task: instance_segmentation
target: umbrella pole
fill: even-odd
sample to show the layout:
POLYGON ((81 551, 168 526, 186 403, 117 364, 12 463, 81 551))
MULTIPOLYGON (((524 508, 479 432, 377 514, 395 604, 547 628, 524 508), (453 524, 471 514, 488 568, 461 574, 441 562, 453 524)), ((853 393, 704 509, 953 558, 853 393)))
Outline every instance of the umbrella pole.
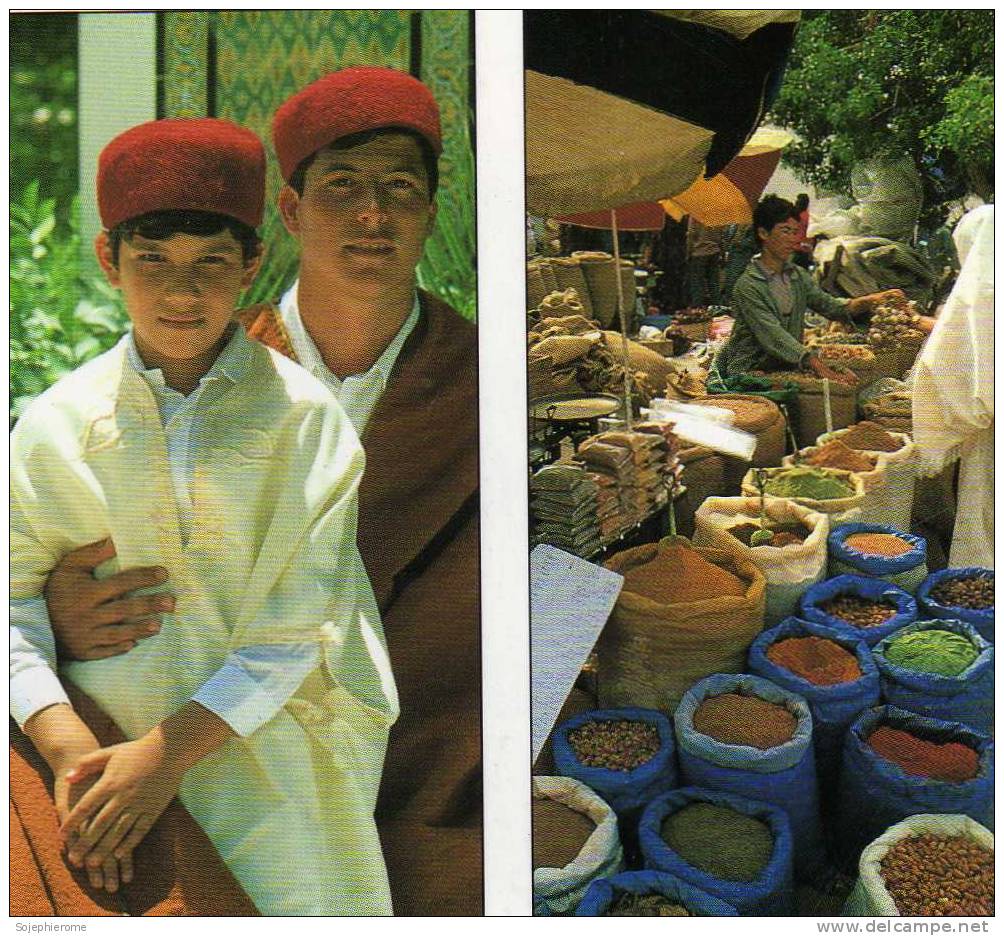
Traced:
POLYGON ((621 267, 616 210, 611 208, 611 225, 614 257, 615 261, 617 307, 621 333, 622 345, 622 360, 624 372, 624 385, 623 390, 626 427, 630 431, 633 427, 631 377, 627 322, 621 277, 621 267))

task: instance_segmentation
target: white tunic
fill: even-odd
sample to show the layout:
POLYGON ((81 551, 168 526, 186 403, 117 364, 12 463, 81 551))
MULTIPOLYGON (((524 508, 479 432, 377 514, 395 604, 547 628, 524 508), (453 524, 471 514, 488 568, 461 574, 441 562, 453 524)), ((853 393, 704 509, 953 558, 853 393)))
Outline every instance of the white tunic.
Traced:
POLYGON ((389 891, 373 814, 389 728, 397 714, 397 698, 375 602, 356 547, 356 497, 364 460, 357 436, 326 389, 299 366, 250 341, 246 361, 232 388, 215 400, 194 441, 191 536, 184 542, 172 484, 163 427, 151 389, 127 361, 123 343, 70 375, 33 402, 12 435, 11 545, 12 599, 37 598, 55 562, 70 549, 111 535, 118 551, 116 566, 164 565, 178 603, 158 634, 143 641, 130 653, 107 660, 70 663, 63 670, 135 739, 184 705, 238 647, 317 641, 323 661, 276 716, 247 738, 235 738, 187 772, 179 796, 262 913, 274 915, 389 914, 389 891))

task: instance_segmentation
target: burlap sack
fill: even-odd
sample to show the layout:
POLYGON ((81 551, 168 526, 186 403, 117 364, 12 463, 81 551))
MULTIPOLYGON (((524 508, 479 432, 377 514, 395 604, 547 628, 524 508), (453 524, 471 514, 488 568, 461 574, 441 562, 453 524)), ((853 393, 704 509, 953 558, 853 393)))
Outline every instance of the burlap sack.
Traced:
MULTIPOLYGON (((867 496, 863 482, 859 474, 835 469, 817 469, 847 481, 853 485, 855 493, 848 497, 823 500, 816 500, 809 498, 783 498, 829 516, 831 529, 841 523, 867 520, 861 513, 867 496)), ((743 479, 741 491, 743 497, 759 497, 752 468, 743 479)), ((787 470, 784 468, 766 469, 768 476, 777 472, 787 470)))
POLYGON ((763 572, 766 582, 765 627, 770 627, 787 617, 797 613, 798 600, 807 588, 826 577, 827 565, 827 539, 829 532, 829 517, 783 498, 765 498, 764 510, 769 521, 777 523, 801 523, 812 530, 803 543, 779 547, 767 546, 749 547, 729 532, 730 528, 759 522, 760 498, 731 498, 708 498, 698 510, 695 517, 694 545, 721 550, 749 561, 763 572))
MULTIPOLYGON (((617 272, 614 258, 610 255, 600 252, 578 251, 571 256, 579 262, 588 287, 594 317, 598 320, 602 328, 606 329, 619 327, 617 320, 617 272)), ((624 294, 625 309, 633 301, 633 294, 624 294)))
POLYGON ((733 424, 734 428, 756 435, 757 445, 751 463, 753 467, 774 467, 780 465, 786 451, 785 418, 777 404, 763 396, 740 394, 715 394, 693 400, 694 404, 714 406, 731 410, 737 415, 733 424))
POLYGON ((539 267, 532 265, 528 265, 526 277, 527 305, 527 309, 535 309, 539 307, 547 292, 539 267))
MULTIPOLYGON (((821 434, 828 431, 826 417, 824 393, 822 380, 801 375, 798 381, 799 387, 797 415, 793 415, 793 429, 798 445, 802 447, 812 445, 821 434)), ((830 380, 830 405, 833 430, 848 427, 856 421, 856 398, 860 384, 850 385, 830 380)))
MULTIPOLYGON (((713 549, 698 548, 700 555, 749 583, 743 597, 709 595, 705 600, 667 606, 623 589, 597 644, 599 704, 604 708, 633 704, 671 713, 690 686, 711 673, 743 672, 749 646, 764 625, 766 579, 760 569, 749 560, 713 549)), ((649 562, 674 539, 670 537, 657 544, 648 544, 616 554, 605 563, 606 567, 618 572, 649 562)))
MULTIPOLYGON (((629 365, 632 371, 640 371, 647 374, 650 382, 658 393, 662 393, 671 375, 677 373, 677 367, 665 357, 629 339, 628 346, 629 365)), ((623 340, 619 332, 605 330, 602 334, 606 349, 612 353, 619 362, 621 360, 623 340)))
MULTIPOLYGON (((861 514, 858 520, 864 522, 891 524, 892 521, 889 516, 889 497, 887 476, 884 468, 879 462, 872 471, 862 472, 853 472, 861 481, 866 496, 860 506, 861 514)), ((790 456, 786 456, 782 461, 782 467, 789 467, 798 464, 797 459, 807 457, 816 451, 817 446, 809 446, 790 456)))
POLYGON ((595 318, 588 285, 583 270, 578 261, 570 257, 557 257, 551 259, 550 264, 560 290, 574 288, 577 292, 585 311, 584 314, 589 318, 595 318))
POLYGON ((673 507, 675 513, 677 533, 689 537, 694 534, 694 518, 697 510, 707 498, 727 496, 725 476, 725 460, 723 456, 710 449, 700 446, 692 446, 678 452, 683 469, 681 483, 686 489, 683 495, 675 501, 673 507))
POLYGON ((866 386, 882 375, 876 375, 876 356, 873 351, 862 346, 847 346, 856 348, 860 357, 847 358, 838 356, 837 350, 846 346, 838 345, 820 345, 816 349, 823 360, 828 364, 832 362, 839 364, 851 371, 858 377, 860 387, 866 386))

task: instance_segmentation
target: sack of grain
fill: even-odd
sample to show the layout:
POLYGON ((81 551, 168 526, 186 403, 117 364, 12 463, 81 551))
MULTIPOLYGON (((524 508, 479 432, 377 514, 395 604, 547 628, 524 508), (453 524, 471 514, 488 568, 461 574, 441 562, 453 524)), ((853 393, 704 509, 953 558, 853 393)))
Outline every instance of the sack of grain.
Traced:
POLYGON ((549 261, 560 290, 571 288, 575 289, 585 310, 585 315, 589 318, 595 318, 588 285, 582 268, 576 259, 569 257, 554 257, 549 261))
POLYGON ((582 783, 569 777, 538 777, 532 778, 533 801, 545 801, 534 823, 533 900, 535 914, 554 915, 571 913, 578 905, 592 881, 618 873, 625 865, 620 841, 616 815, 609 805, 582 783), (557 807, 563 807, 583 817, 584 822, 565 822, 560 815, 543 814, 545 808, 558 812, 557 807), (570 860, 558 868, 551 865, 569 856, 570 860), (581 830, 576 827, 585 823, 595 826, 590 833, 587 825, 581 830))
POLYGON ((713 406, 730 410, 735 414, 734 428, 751 433, 757 437, 757 444, 751 464, 755 467, 772 467, 780 465, 786 449, 786 424, 784 416, 777 404, 762 396, 742 394, 713 394, 692 401, 698 405, 713 406))
POLYGON ((690 537, 695 533, 695 513, 708 497, 722 497, 730 494, 725 479, 725 457, 710 449, 700 446, 691 446, 680 451, 679 456, 683 469, 680 481, 685 489, 684 494, 675 501, 673 507, 675 514, 677 531, 682 535, 690 537))
POLYGON ((843 909, 843 916, 901 916, 960 915, 969 917, 993 915, 993 869, 994 835, 990 830, 967 816, 947 814, 924 813, 911 816, 891 826, 863 850, 858 863, 858 880, 843 909), (929 836, 939 839, 962 839, 987 852, 988 856, 982 869, 968 868, 962 871, 962 880, 942 881, 945 876, 938 868, 922 861, 915 862, 914 888, 907 880, 887 886, 882 863, 896 846, 921 836, 929 836), (938 893, 941 882, 957 892, 955 896, 938 893), (962 892, 954 886, 959 884, 966 888, 968 900, 962 904, 962 892), (898 894, 904 906, 899 907, 890 889, 898 894))
POLYGON ((625 576, 626 582, 598 642, 598 695, 603 708, 636 705, 672 712, 685 691, 696 681, 714 672, 741 672, 750 643, 763 627, 766 583, 762 572, 748 560, 712 549, 695 548, 683 537, 668 537, 657 544, 648 544, 613 555, 605 566, 625 576))
MULTIPOLYGON (((831 530, 841 523, 850 522, 860 518, 867 495, 861 478, 854 473, 832 469, 805 469, 798 467, 786 466, 766 469, 768 496, 783 497, 812 510, 829 515, 831 530), (826 489, 828 480, 838 482, 831 487, 850 491, 830 497, 818 497, 819 493, 829 493, 826 489), (806 480, 807 472, 816 480, 806 480)), ((743 479, 740 493, 745 497, 759 497, 754 471, 752 468, 743 479)))
POLYGON ((850 523, 841 526, 829 534, 828 545, 829 560, 828 567, 830 577, 844 574, 863 575, 889 581, 913 595, 927 577, 926 542, 924 538, 900 531, 892 525, 875 523, 850 523))
MULTIPOLYGON (((784 810, 772 804, 718 791, 693 787, 685 787, 656 798, 646 808, 639 826, 639 838, 646 867, 669 873, 735 907, 742 916, 770 916, 785 915, 791 912, 794 900, 792 837, 789 818, 784 810), (755 856, 750 853, 732 855, 729 850, 737 840, 731 836, 725 839, 712 826, 704 837, 699 828, 695 847, 704 849, 714 865, 735 864, 735 871, 711 869, 703 870, 692 862, 701 862, 701 856, 688 855, 689 861, 676 852, 662 836, 666 822, 690 806, 706 804, 756 820, 766 826, 770 839, 766 861, 753 879, 741 880, 725 874, 747 876, 755 856)), ((750 832, 745 827, 742 832, 748 839, 750 832)))
POLYGON ((763 573, 766 581, 765 626, 769 627, 796 612, 800 596, 810 586, 826 577, 826 546, 830 523, 827 516, 785 499, 767 498, 763 507, 770 525, 798 525, 806 535, 803 541, 780 546, 767 545, 752 547, 736 537, 730 530, 759 524, 760 498, 708 498, 698 509, 695 516, 694 544, 732 553, 756 565, 763 573))

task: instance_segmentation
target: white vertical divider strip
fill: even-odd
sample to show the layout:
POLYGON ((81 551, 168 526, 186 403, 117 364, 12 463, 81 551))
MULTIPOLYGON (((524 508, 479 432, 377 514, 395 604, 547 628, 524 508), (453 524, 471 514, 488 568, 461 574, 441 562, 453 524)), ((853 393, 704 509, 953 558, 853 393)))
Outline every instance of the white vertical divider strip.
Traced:
POLYGON ((524 150, 522 14, 518 11, 480 11, 476 12, 478 270, 480 374, 481 575, 485 836, 485 915, 528 915, 531 911, 529 607, 526 412, 524 150))

